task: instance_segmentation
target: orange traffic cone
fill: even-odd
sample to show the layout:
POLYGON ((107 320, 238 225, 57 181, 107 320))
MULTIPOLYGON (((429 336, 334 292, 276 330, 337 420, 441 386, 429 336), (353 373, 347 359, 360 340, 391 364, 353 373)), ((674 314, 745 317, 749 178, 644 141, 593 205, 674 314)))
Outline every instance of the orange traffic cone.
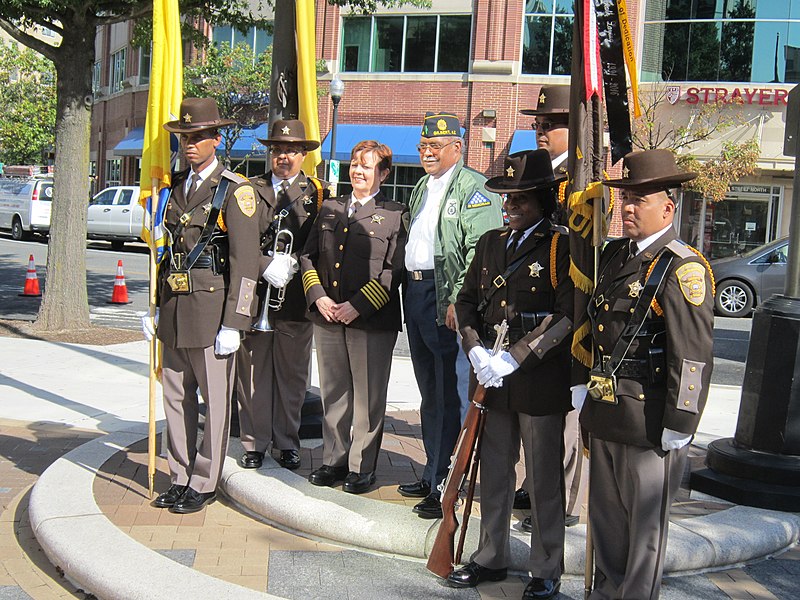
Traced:
POLYGON ((129 303, 127 287, 125 282, 122 262, 121 258, 118 262, 112 297, 109 303, 116 304, 127 304, 129 303))
POLYGON ((31 253, 29 260, 23 292, 19 296, 41 297, 41 295, 38 277, 36 271, 36 267, 33 255, 31 253))

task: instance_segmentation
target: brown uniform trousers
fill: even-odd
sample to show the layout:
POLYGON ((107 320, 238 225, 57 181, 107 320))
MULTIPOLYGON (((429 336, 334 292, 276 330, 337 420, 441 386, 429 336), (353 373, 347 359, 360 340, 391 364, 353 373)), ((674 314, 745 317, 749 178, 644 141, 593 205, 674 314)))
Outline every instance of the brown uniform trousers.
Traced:
MULTIPOLYGON (((270 445, 277 450, 300 449, 299 432, 302 408, 306 393, 313 331, 312 323, 306 318, 305 300, 300 275, 295 275, 286 286, 284 301, 280 309, 268 311, 268 320, 275 332, 248 332, 236 356, 237 399, 239 403, 240 437, 245 451, 265 452, 270 445)), ((301 172, 288 188, 280 206, 268 172, 262 177, 251 180, 259 197, 258 210, 260 232, 265 232, 276 217, 285 210, 280 227, 289 230, 293 236, 292 255, 298 260, 317 213, 318 190, 313 182, 301 172)), ((271 261, 271 256, 261 255, 259 274, 263 273, 271 261)), ((262 280, 259 284, 259 294, 264 297, 267 283, 262 280)), ((275 302, 279 289, 272 288, 271 300, 275 302)), ((273 242, 269 240, 267 250, 273 250, 273 242)), ((278 250, 284 252, 282 242, 278 250)))
POLYGON ((258 230, 254 192, 247 180, 219 166, 187 200, 183 190, 188 171, 176 175, 164 222, 172 235, 171 252, 160 266, 158 288, 160 313, 157 334, 163 345, 163 391, 168 433, 168 459, 172 483, 191 486, 195 491, 203 493, 214 491, 218 482, 226 452, 229 422, 229 406, 233 382, 233 355, 219 356, 214 354, 215 338, 221 326, 242 330, 248 329, 252 320, 258 264, 258 230), (230 182, 216 227, 219 233, 226 230, 227 250, 227 274, 213 272, 208 246, 191 272, 192 290, 189 294, 175 294, 167 283, 175 258, 189 253, 195 246, 206 223, 208 211, 218 186, 224 178, 230 182), (197 388, 207 404, 206 421, 202 443, 197 448, 198 408, 197 388), (186 224, 180 225, 182 215, 186 224))
POLYGON ((407 209, 401 204, 389 201, 381 192, 348 217, 349 196, 325 201, 306 244, 301 261, 303 283, 314 329, 324 413, 323 432, 323 463, 332 466, 348 466, 351 472, 367 473, 375 470, 381 443, 392 352, 401 323, 399 287, 404 271, 404 249, 406 237, 407 209), (326 295, 338 303, 349 301, 360 315, 348 325, 327 322, 317 311, 315 301, 326 295))
POLYGON ((670 254, 675 255, 639 335, 635 337, 625 357, 628 361, 617 377, 616 404, 586 398, 580 417, 581 423, 590 433, 590 519, 596 554, 595 587, 591 599, 655 599, 659 596, 667 538, 669 510, 684 469, 688 446, 665 453, 660 446, 663 428, 694 435, 707 398, 713 364, 713 295, 710 275, 701 258, 677 240, 671 228, 650 247, 628 260, 628 240, 611 241, 602 254, 598 283, 589 308, 596 354, 609 355, 630 319, 633 308, 655 260, 666 260, 670 254))
POLYGON ((504 568, 508 566, 510 553, 509 536, 515 481, 514 467, 519 457, 520 439, 523 446, 532 507, 531 553, 528 567, 533 577, 552 579, 560 577, 563 571, 564 538, 563 426, 565 414, 570 410, 570 352, 574 288, 569 275, 568 241, 566 236, 552 230, 550 221, 545 219, 526 237, 508 260, 509 264, 525 254, 525 260, 492 295, 484 312, 478 312, 478 306, 507 267, 506 248, 509 232, 505 229, 492 230, 481 236, 456 304, 456 309, 465 353, 480 344, 490 348, 494 340, 488 328, 506 319, 510 326, 508 350, 521 367, 504 379, 502 388, 487 388, 486 401, 488 412, 482 442, 480 469, 481 485, 481 530, 479 547, 471 559, 486 568, 504 568), (522 313, 533 316, 523 326, 522 313))

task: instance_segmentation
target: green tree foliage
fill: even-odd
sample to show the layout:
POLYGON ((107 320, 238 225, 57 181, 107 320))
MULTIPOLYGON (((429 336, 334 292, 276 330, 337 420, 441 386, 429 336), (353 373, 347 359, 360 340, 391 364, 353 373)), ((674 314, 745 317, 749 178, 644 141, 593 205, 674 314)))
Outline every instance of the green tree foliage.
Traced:
POLYGON ((240 134, 243 127, 252 127, 267 121, 269 92, 272 63, 272 48, 268 47, 265 51, 256 56, 247 44, 241 43, 232 48, 227 44, 209 46, 202 59, 186 67, 184 71, 184 90, 186 96, 201 97, 213 97, 217 102, 222 117, 235 120, 235 124, 222 130, 225 163, 230 167, 231 161, 231 151, 240 134))
POLYGON ((755 171, 760 151, 759 143, 755 138, 741 143, 725 142, 719 156, 701 162, 691 152, 696 144, 709 141, 734 128, 747 125, 737 103, 713 102, 698 105, 687 122, 677 122, 668 115, 667 88, 662 87, 640 97, 642 116, 632 121, 633 144, 636 149, 666 148, 673 151, 679 164, 684 170, 698 172, 698 177, 684 186, 716 202, 724 199, 731 184, 755 171))
POLYGON ((45 161, 47 153, 53 149, 55 127, 56 101, 56 82, 53 64, 39 54, 14 42, 8 43, 0 42, 0 162, 7 164, 39 164, 45 161))

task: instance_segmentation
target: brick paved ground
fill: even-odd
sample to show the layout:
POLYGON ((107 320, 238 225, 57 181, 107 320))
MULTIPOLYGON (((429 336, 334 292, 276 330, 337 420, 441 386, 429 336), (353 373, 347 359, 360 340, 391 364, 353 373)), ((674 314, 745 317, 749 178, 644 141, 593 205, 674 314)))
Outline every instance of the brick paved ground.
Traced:
MULTIPOLYGON (((113 523, 141 543, 203 573, 244 586, 296 598, 330 597, 332 588, 340 598, 473 598, 492 599, 521 597, 526 582, 517 577, 467 593, 454 593, 425 572, 423 564, 373 556, 294 536, 240 514, 222 500, 193 515, 181 516, 150 507, 146 486, 147 443, 143 440, 125 453, 120 451, 104 464, 95 480, 94 491, 97 503, 113 523)), ((40 473, 54 460, 97 433, 41 424, 0 421, 0 599, 90 598, 73 587, 50 565, 30 531, 26 512, 29 489, 40 473)), ((772 560, 715 574, 666 579, 662 596, 663 600, 687 600, 692 598, 785 599, 800 597, 800 550, 796 549, 772 560)), ((388 413, 376 487, 366 497, 412 506, 417 500, 402 498, 396 491, 397 483, 417 479, 424 460, 417 411, 388 413)), ((727 508, 726 503, 691 500, 683 488, 673 507, 673 520, 727 508)), ((303 466, 297 473, 303 477, 321 464, 321 446, 301 450, 303 466)), ((582 598, 582 581, 564 581, 561 598, 582 598)), ((156 490, 164 490, 169 485, 165 460, 157 460, 156 490)), ((702 467, 703 451, 693 448, 690 466, 702 467)), ((472 513, 480 515, 479 502, 472 513)), ((520 519, 528 513, 515 511, 520 519)))

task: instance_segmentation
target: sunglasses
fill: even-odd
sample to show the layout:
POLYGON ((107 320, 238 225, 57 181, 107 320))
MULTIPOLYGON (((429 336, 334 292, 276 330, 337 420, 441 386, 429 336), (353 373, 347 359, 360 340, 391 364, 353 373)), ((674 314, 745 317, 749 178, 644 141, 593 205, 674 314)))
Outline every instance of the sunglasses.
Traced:
POLYGON ((555 129, 564 128, 568 126, 568 123, 564 122, 543 121, 539 122, 534 121, 531 125, 532 129, 537 131, 546 132, 555 129))
POLYGON ((269 147, 270 153, 274 156, 278 156, 284 154, 289 157, 294 157, 303 152, 301 149, 293 147, 271 146, 269 147))

